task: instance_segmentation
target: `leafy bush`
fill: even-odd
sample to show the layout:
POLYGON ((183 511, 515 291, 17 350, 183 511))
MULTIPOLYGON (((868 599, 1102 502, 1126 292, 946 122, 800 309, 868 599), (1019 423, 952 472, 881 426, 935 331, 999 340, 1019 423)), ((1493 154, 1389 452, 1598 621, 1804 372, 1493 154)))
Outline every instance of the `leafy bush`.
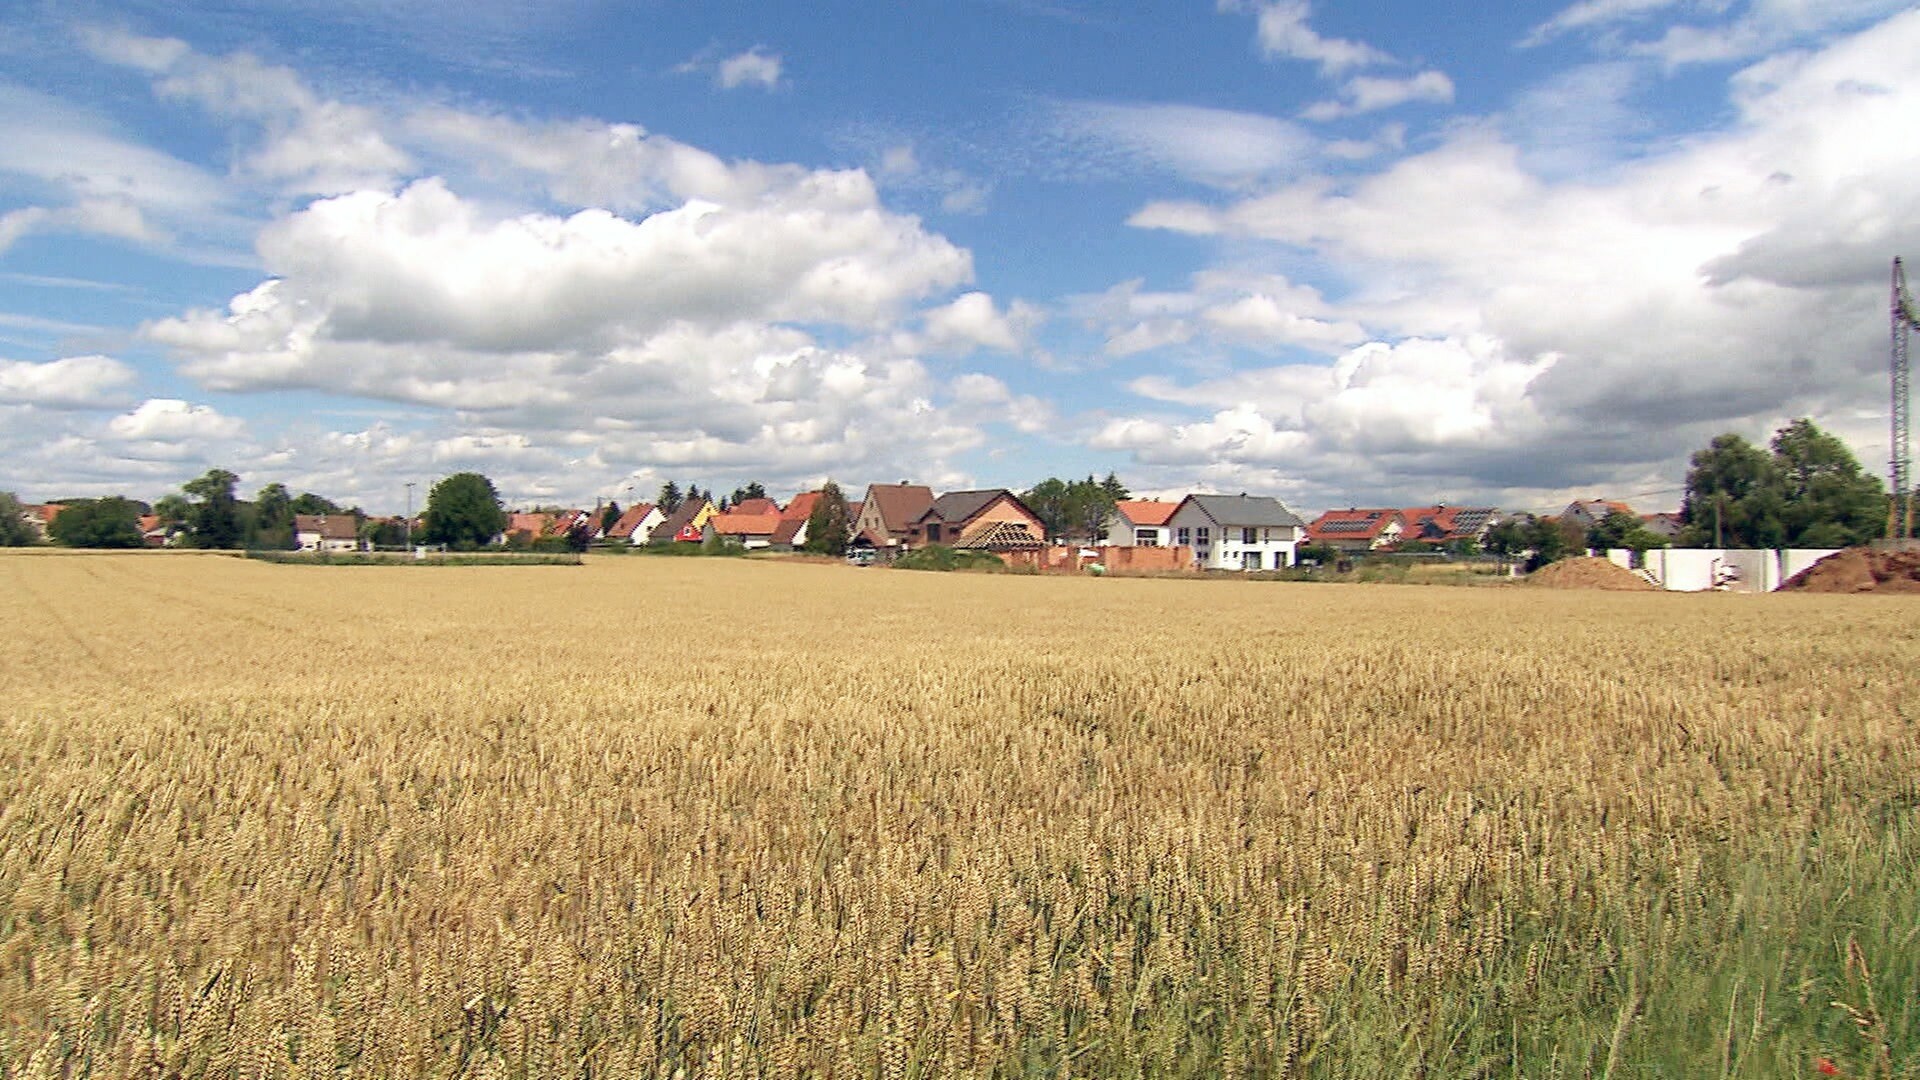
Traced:
POLYGON ((1006 564, 997 556, 989 552, 952 548, 941 545, 930 545, 903 554, 892 563, 894 567, 902 569, 946 572, 960 570, 991 572, 1007 572, 1006 564))

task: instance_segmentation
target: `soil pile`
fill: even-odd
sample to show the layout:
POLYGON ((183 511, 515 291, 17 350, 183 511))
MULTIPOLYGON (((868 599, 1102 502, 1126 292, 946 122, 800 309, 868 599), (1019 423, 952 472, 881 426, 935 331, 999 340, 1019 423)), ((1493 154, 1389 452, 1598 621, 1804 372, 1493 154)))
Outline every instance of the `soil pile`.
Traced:
POLYGON ((1920 551, 1881 551, 1863 547, 1847 548, 1823 559, 1783 583, 1781 590, 1835 593, 1877 592, 1890 593, 1920 593, 1920 551))
POLYGON ((1593 589, 1613 591, 1658 591, 1656 586, 1629 570, 1622 568, 1603 558, 1593 557, 1580 557, 1554 562, 1530 574, 1526 579, 1528 584, 1544 587, 1567 589, 1593 589))

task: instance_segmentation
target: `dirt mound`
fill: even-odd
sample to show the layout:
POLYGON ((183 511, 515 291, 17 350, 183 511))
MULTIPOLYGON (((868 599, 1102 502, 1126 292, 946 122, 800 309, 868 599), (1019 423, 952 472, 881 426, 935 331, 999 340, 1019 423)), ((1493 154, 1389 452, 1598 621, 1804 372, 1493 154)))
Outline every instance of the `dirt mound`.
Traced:
POLYGON ((1530 574, 1526 580, 1528 584, 1551 588, 1572 589, 1593 589, 1613 591, 1657 591, 1657 587, 1631 571, 1620 567, 1603 558, 1581 557, 1554 562, 1530 574))
POLYGON ((1780 590, 1832 593, 1880 592, 1887 593, 1920 593, 1920 551, 1881 551, 1863 547, 1847 548, 1822 559, 1785 582, 1780 590))

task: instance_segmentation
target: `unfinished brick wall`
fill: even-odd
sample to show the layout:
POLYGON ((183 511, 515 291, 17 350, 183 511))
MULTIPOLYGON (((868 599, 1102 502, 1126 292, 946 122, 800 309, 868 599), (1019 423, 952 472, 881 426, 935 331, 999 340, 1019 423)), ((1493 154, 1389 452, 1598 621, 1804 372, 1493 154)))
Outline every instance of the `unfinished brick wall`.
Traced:
POLYGON ((1084 549, 1077 546, 1050 546, 1044 548, 997 553, 1010 567, 1038 569, 1041 573, 1079 573, 1097 564, 1110 574, 1185 572, 1192 570, 1192 553, 1190 547, 1123 547, 1119 546, 1084 549), (1096 556, 1089 558, 1080 554, 1084 550, 1096 551, 1096 556))

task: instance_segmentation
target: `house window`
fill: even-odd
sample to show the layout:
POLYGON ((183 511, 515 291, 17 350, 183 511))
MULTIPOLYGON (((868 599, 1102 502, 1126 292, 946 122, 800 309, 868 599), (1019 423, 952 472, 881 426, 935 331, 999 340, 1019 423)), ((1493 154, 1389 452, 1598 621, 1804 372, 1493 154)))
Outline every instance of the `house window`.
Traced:
POLYGON ((1250 545, 1258 543, 1258 529, 1251 527, 1243 527, 1241 531, 1241 543, 1250 545))
POLYGON ((1195 545, 1202 547, 1209 546, 1211 541, 1210 534, 1210 527, 1203 526, 1195 528, 1195 545))
POLYGON ((938 543, 940 539, 941 531, 939 524, 929 523, 926 527, 926 539, 928 543, 938 543))
POLYGON ((1147 528, 1149 529, 1136 529, 1134 535, 1134 542, 1136 546, 1144 546, 1149 547, 1158 546, 1158 529, 1147 528))
POLYGON ((1177 529, 1177 544, 1180 546, 1188 546, 1191 542, 1190 528, 1185 527, 1181 527, 1177 529))
POLYGON ((1262 552, 1255 550, 1242 553, 1242 567, 1246 570, 1262 570, 1262 552))

